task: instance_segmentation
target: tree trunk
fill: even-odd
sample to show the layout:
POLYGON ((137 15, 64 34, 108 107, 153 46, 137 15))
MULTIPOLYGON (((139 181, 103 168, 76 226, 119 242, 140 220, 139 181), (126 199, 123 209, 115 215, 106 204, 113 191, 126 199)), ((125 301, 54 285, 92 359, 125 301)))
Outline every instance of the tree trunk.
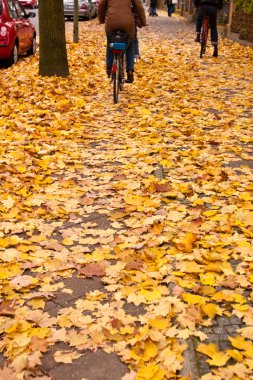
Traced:
POLYGON ((69 74, 66 46, 64 13, 63 0, 39 0, 39 25, 40 45, 39 74, 42 76, 54 76, 67 77, 69 74))
POLYGON ((74 24, 73 37, 73 41, 74 43, 78 43, 79 38, 78 21, 78 13, 79 7, 78 0, 74 0, 74 24))

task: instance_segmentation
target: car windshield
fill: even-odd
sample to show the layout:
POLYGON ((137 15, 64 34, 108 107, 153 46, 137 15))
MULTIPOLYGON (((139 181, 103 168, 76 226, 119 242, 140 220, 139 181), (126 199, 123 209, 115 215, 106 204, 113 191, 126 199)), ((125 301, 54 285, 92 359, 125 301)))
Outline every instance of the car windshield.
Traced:
POLYGON ((0 0, 0 17, 2 14, 2 0, 0 0))

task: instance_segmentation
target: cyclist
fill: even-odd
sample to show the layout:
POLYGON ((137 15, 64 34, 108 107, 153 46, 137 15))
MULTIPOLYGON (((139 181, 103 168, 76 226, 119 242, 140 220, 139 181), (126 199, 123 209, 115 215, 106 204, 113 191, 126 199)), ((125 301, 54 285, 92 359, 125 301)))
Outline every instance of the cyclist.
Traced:
MULTIPOLYGON (((146 18, 144 9, 141 0, 100 0, 98 8, 98 18, 101 23, 105 23, 105 30, 107 34, 107 38, 109 33, 119 30, 126 32, 130 34, 131 40, 126 52, 126 63, 127 77, 126 82, 131 84, 134 80, 134 41, 136 30, 135 19, 132 10, 132 4, 134 7, 137 15, 140 21, 140 27, 146 26, 146 18)), ((106 59, 106 70, 108 77, 110 77, 112 65, 113 57, 111 49, 107 46, 106 59)))
POLYGON ((197 35, 195 41, 196 42, 200 42, 200 35, 202 23, 205 16, 209 16, 209 23, 211 31, 211 42, 214 48, 213 54, 214 58, 218 56, 218 43, 217 20, 217 14, 218 10, 221 10, 223 5, 223 0, 194 0, 194 4, 196 9, 198 9, 198 14, 196 22, 196 31, 197 35))

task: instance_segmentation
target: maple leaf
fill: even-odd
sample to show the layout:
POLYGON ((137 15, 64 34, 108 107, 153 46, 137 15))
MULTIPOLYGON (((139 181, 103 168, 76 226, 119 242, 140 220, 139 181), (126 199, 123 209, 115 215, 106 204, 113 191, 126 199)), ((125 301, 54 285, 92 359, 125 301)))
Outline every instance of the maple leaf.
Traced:
POLYGON ((67 363, 71 364, 73 360, 77 359, 83 355, 81 354, 76 351, 56 351, 54 354, 54 360, 58 363, 62 363, 69 364, 67 363))
POLYGON ((17 374, 10 368, 5 366, 2 370, 0 367, 0 378, 3 380, 18 380, 17 374))
POLYGON ((43 339, 38 338, 35 334, 34 336, 31 337, 29 345, 32 350, 34 351, 45 352, 47 351, 48 343, 43 339))
POLYGON ((14 316, 15 312, 14 308, 15 304, 15 301, 7 301, 0 304, 0 315, 5 316, 14 316))
POLYGON ((208 359, 207 362, 212 365, 220 367, 225 365, 229 359, 229 355, 225 352, 219 351, 217 346, 216 345, 211 343, 208 346, 202 343, 197 347, 197 351, 202 353, 210 357, 212 359, 208 359))
POLYGON ((105 274, 105 265, 97 263, 90 263, 92 264, 88 264, 84 267, 79 269, 78 271, 78 275, 86 277, 94 277, 92 276, 103 277, 105 274))

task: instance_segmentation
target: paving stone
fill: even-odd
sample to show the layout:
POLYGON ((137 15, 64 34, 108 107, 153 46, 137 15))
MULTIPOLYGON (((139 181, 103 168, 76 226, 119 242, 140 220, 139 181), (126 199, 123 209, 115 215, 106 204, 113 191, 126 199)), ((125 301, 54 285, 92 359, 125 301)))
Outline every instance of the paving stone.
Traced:
POLYGON ((46 301, 45 305, 44 312, 49 312, 50 310, 55 308, 59 306, 58 304, 53 301, 49 300, 50 301, 46 301))
MULTIPOLYGON (((61 365, 55 361, 53 357, 54 353, 57 351, 64 351, 68 350, 69 351, 71 350, 70 346, 69 346, 63 342, 57 342, 59 343, 55 343, 54 346, 50 347, 52 348, 44 354, 43 353, 42 360, 42 370, 46 372, 47 372, 59 365, 61 365)), ((63 379, 66 379, 64 376, 63 379)))
POLYGON ((225 330, 224 329, 223 327, 214 327, 213 330, 214 333, 219 334, 223 334, 225 330))
POLYGON ((5 362, 5 359, 3 355, 3 354, 0 353, 0 365, 2 368, 5 362))
MULTIPOLYGON (((98 229, 107 229, 111 228, 111 224, 107 217, 102 217, 100 218, 99 218, 94 221, 96 224, 98 229)), ((115 231, 116 233, 116 230, 115 231)))
POLYGON ((231 349, 231 345, 229 341, 225 340, 227 341, 223 341, 219 342, 219 346, 220 350, 223 350, 224 351, 228 349, 231 349))
POLYGON ((237 317, 236 316, 232 316, 230 319, 230 324, 241 325, 242 325, 242 324, 241 320, 237 317))
POLYGON ((202 376, 210 371, 210 367, 206 361, 207 360, 207 356, 200 353, 197 353, 196 358, 196 362, 198 370, 200 376, 202 376))
POLYGON ((101 214, 97 213, 93 212, 95 213, 92 213, 88 215, 83 217, 82 223, 83 223, 96 220, 97 219, 104 217, 108 217, 104 214, 101 214))
POLYGON ((162 167, 158 167, 160 168, 155 169, 153 173, 153 175, 157 178, 161 180, 164 178, 163 168, 162 167))
POLYGON ((89 291, 93 291, 104 287, 102 281, 97 277, 92 277, 91 279, 83 278, 79 278, 75 276, 72 277, 67 279, 64 279, 63 281, 65 285, 65 288, 71 289, 73 291, 71 294, 63 293, 63 292, 59 290, 56 294, 54 301, 57 304, 59 304, 65 307, 69 302, 78 298, 84 298, 85 294, 89 292, 89 291))
POLYGON ((85 351, 83 356, 73 362, 73 364, 68 364, 60 365, 55 367, 49 372, 53 379, 54 380, 81 380, 85 378, 91 380, 120 380, 125 374, 129 372, 128 367, 120 361, 120 359, 114 354, 109 354, 99 349, 95 352, 85 351))
POLYGON ((213 332, 214 331, 210 328, 202 328, 204 329, 200 329, 206 334, 212 334, 213 332))
POLYGON ((134 316, 144 315, 146 312, 145 308, 141 305, 137 306, 132 303, 125 303, 123 307, 126 313, 131 315, 134 316))
POLYGON ((212 108, 208 108, 204 110, 206 111, 213 114, 217 115, 221 115, 220 114, 224 113, 224 111, 220 111, 216 109, 212 108))
POLYGON ((224 326, 229 325, 231 324, 231 320, 229 318, 219 317, 221 318, 217 318, 217 324, 220 326, 224 326))
POLYGON ((253 168, 253 160, 239 160, 237 161, 231 161, 227 163, 224 165, 225 167, 236 168, 242 166, 248 166, 249 168, 253 168))
POLYGON ((237 329, 238 329, 242 326, 236 325, 228 325, 230 326, 226 326, 225 328, 227 332, 231 334, 232 333, 236 333, 237 329))
POLYGON ((208 335, 208 339, 204 342, 210 343, 208 342, 216 342, 220 339, 219 338, 218 334, 212 334, 208 335))
POLYGON ((195 347, 197 344, 196 340, 191 339, 190 337, 187 341, 188 348, 187 349, 184 353, 183 355, 184 359, 183 369, 179 372, 182 377, 190 378, 192 380, 198 380, 200 376, 199 377, 199 373, 196 361, 196 354, 195 347))

